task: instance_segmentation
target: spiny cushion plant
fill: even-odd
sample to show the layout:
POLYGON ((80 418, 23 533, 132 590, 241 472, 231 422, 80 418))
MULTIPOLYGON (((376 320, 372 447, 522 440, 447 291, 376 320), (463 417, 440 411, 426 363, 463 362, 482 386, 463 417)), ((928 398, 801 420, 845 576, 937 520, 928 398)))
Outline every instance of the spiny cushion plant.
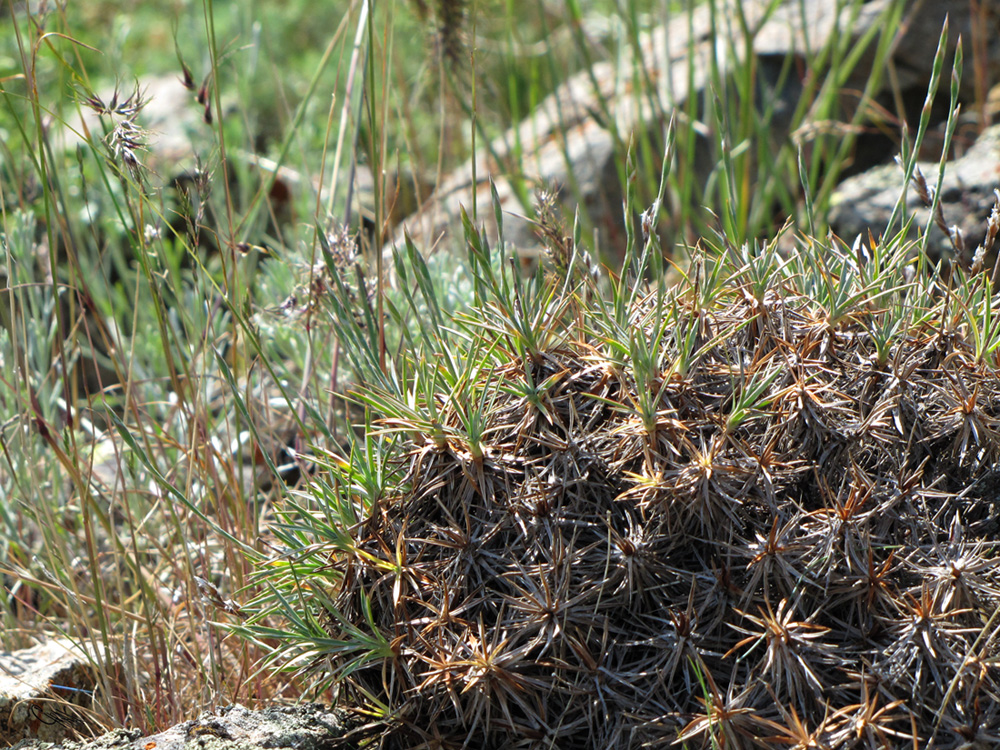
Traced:
POLYGON ((511 264, 502 240, 493 249, 468 220, 470 309, 449 312, 426 264, 412 244, 396 256, 397 296, 387 296, 384 315, 399 324, 400 341, 385 341, 372 303, 344 280, 364 276, 344 263, 344 249, 327 245, 328 303, 359 384, 352 397, 367 410, 365 430, 285 507, 285 524, 274 530, 286 548, 265 566, 266 591, 244 632, 272 644, 292 668, 319 668, 348 702, 380 716, 375 726, 386 746, 631 748, 649 745, 863 747, 989 744, 1000 730, 1000 684, 996 667, 1000 569, 997 555, 1000 386, 994 281, 988 272, 954 272, 948 284, 900 237, 874 243, 798 238, 796 252, 779 253, 777 239, 764 244, 703 243, 677 284, 666 286, 655 235, 629 253, 624 270, 603 282, 549 210, 539 211, 550 261, 529 278, 511 264), (287 627, 267 625, 275 610, 287 616, 287 627))

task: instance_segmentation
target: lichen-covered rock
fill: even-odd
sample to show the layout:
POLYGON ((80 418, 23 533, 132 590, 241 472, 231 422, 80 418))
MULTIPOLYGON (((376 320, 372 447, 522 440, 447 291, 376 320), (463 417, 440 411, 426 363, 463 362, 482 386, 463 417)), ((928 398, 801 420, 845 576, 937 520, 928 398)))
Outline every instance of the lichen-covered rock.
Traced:
POLYGON ((182 723, 157 734, 144 736, 137 730, 116 730, 89 741, 53 743, 34 741, 18 743, 15 750, 196 750, 250 750, 254 748, 309 750, 328 750, 357 747, 350 737, 350 723, 343 714, 318 704, 268 708, 254 712, 238 704, 202 714, 198 719, 182 723))
POLYGON ((54 639, 29 648, 11 652, 0 652, 0 746, 13 744, 23 739, 32 738, 55 742, 86 728, 84 711, 91 703, 96 674, 93 664, 74 649, 73 643, 65 639, 54 639))
MULTIPOLYGON (((1000 184, 1000 124, 986 129, 967 153, 947 165, 941 189, 941 206, 947 226, 957 226, 965 237, 966 251, 963 261, 968 262, 977 246, 984 238, 987 220, 996 198, 994 191, 1000 184)), ((904 171, 896 163, 890 163, 869 170, 844 181, 833 195, 831 201, 830 226, 835 233, 849 243, 860 233, 866 241, 869 230, 877 238, 885 231, 887 222, 904 187, 904 171)), ((929 219, 929 210, 911 187, 906 196, 906 215, 915 217, 909 229, 913 239, 929 225, 928 252, 935 258, 953 256, 955 252, 949 238, 929 219)), ((937 183, 938 163, 922 162, 918 165, 932 188, 937 183)))

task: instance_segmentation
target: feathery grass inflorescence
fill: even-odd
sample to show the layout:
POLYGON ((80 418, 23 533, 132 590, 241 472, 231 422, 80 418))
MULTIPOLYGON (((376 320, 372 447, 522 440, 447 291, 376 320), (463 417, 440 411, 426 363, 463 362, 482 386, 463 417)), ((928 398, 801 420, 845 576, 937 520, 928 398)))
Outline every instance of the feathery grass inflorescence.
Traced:
POLYGON ((124 168, 137 184, 141 184, 144 166, 140 158, 140 153, 146 150, 146 141, 150 134, 137 124, 137 119, 146 103, 143 93, 137 83, 133 93, 126 97, 121 97, 117 87, 108 103, 104 102, 99 95, 91 94, 85 98, 85 103, 94 113, 103 118, 109 118, 108 131, 103 140, 108 149, 110 162, 124 168))

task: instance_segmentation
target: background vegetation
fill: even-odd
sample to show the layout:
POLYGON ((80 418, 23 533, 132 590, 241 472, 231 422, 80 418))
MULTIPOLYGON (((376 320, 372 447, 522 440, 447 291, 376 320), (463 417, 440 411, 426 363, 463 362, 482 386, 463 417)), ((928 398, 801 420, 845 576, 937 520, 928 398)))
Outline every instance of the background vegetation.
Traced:
MULTIPOLYGON (((402 355, 474 344, 475 338, 452 333, 452 314, 492 303, 509 306, 494 325, 510 325, 520 283, 487 251, 465 263, 470 224, 455 253, 399 262, 391 285, 379 230, 351 239, 361 207, 348 201, 351 168, 361 163, 431 184, 526 114, 562 81, 600 58, 631 66, 642 33, 678 8, 667 2, 391 5, 205 2, 8 5, 0 47, 3 257, 0 416, 0 566, 4 587, 0 644, 23 648, 43 634, 69 634, 101 668, 94 706, 80 717, 91 730, 129 724, 152 732, 213 705, 334 694, 329 672, 302 670, 276 678, 261 662, 294 656, 293 667, 332 665, 345 638, 328 623, 309 622, 295 598, 312 585, 290 559, 334 564, 358 518, 397 478, 392 463, 407 447, 396 434, 435 433, 435 378, 420 392, 421 362, 402 355), (187 124, 192 150, 177 163, 157 158, 142 127, 143 93, 135 78, 161 74, 187 79, 192 90, 177 114, 187 124), (349 385, 379 386, 359 403, 341 398, 349 385), (262 156, 291 169, 279 183, 256 159, 262 156), (394 415, 390 431, 357 429, 394 415), (347 505, 337 482, 360 484, 347 505)), ((836 37, 807 63, 817 65, 790 125, 843 120, 844 128, 815 132, 808 145, 767 140, 772 117, 752 67, 711 71, 714 96, 690 101, 672 133, 674 165, 654 145, 620 134, 619 169, 634 218, 666 194, 677 210, 667 224, 679 247, 664 250, 683 270, 697 238, 723 255, 756 237, 776 237, 788 217, 817 238, 825 235, 824 211, 856 130, 839 107, 840 83, 859 58, 836 37), (711 169, 697 180, 689 157, 706 133, 711 169)), ((623 250, 585 245, 587 215, 565 217, 562 229, 576 240, 559 254, 558 212, 544 203, 529 206, 550 230, 551 268, 572 286, 574 306, 613 292, 601 336, 649 386, 681 363, 659 334, 643 344, 628 335, 629 299, 607 268, 581 287, 571 271, 623 250)), ((807 279, 832 331, 853 315, 874 281, 858 284, 846 258, 832 271, 819 260, 830 247, 806 240, 790 286, 807 279)), ((913 307, 915 287, 900 292, 872 335, 881 358, 935 312, 913 307)), ((760 301, 777 267, 737 254, 698 270, 719 279, 758 272, 760 301)), ((977 365, 994 366, 996 327, 971 313, 963 334, 974 338, 977 365)), ((643 237, 629 235, 625 258, 645 258, 633 278, 662 279, 661 255, 643 237)), ((473 384, 495 353, 487 345, 455 360, 456 383, 473 384)), ((346 621, 348 651, 375 660, 392 647, 346 621)), ((889 287, 911 283, 901 267, 919 256, 897 238, 870 252, 900 266, 889 287)), ((514 332, 519 356, 546 349, 551 331, 537 328, 548 313, 514 332)), ((863 43, 882 65, 899 15, 899 3, 863 43)), ((364 207, 379 228, 396 197, 376 178, 364 207)), ((965 310, 992 311, 992 293, 970 285, 965 310)), ((641 400, 628 407, 639 421, 656 421, 657 404, 641 400)), ((561 288, 540 277, 518 306, 561 288)), ((922 119, 913 144, 902 141, 907 166, 927 127, 922 119)), ((697 292, 712 297, 720 288, 691 275, 697 292)), ((672 343, 689 357, 702 344, 695 339, 672 343)), ((943 53, 933 60, 939 80, 947 69, 943 53)), ((687 738, 715 736, 691 724, 687 738)), ((465 439, 485 425, 463 423, 465 439)))

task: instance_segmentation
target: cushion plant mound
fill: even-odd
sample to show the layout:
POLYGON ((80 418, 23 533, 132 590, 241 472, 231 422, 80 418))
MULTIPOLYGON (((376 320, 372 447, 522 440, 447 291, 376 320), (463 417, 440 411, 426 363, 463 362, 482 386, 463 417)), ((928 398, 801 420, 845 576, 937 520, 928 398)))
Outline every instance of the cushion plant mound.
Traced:
POLYGON ((1000 732, 1000 687, 995 659, 1000 580, 997 555, 1000 386, 994 301, 989 276, 953 273, 948 285, 914 260, 914 247, 847 247, 804 240, 790 259, 770 245, 704 249, 680 284, 669 287, 638 280, 662 277, 653 251, 605 285, 565 245, 553 247, 555 270, 522 279, 467 226, 474 302, 464 313, 449 313, 417 252, 396 263, 400 293, 385 316, 403 323, 400 343, 381 353, 375 315, 350 309, 351 290, 341 285, 331 304, 370 416, 367 433, 287 509, 288 525, 277 532, 297 555, 272 561, 268 575, 293 623, 277 633, 296 663, 329 666, 348 704, 383 713, 385 746, 617 748, 660 747, 799 747, 990 746, 1000 732))

